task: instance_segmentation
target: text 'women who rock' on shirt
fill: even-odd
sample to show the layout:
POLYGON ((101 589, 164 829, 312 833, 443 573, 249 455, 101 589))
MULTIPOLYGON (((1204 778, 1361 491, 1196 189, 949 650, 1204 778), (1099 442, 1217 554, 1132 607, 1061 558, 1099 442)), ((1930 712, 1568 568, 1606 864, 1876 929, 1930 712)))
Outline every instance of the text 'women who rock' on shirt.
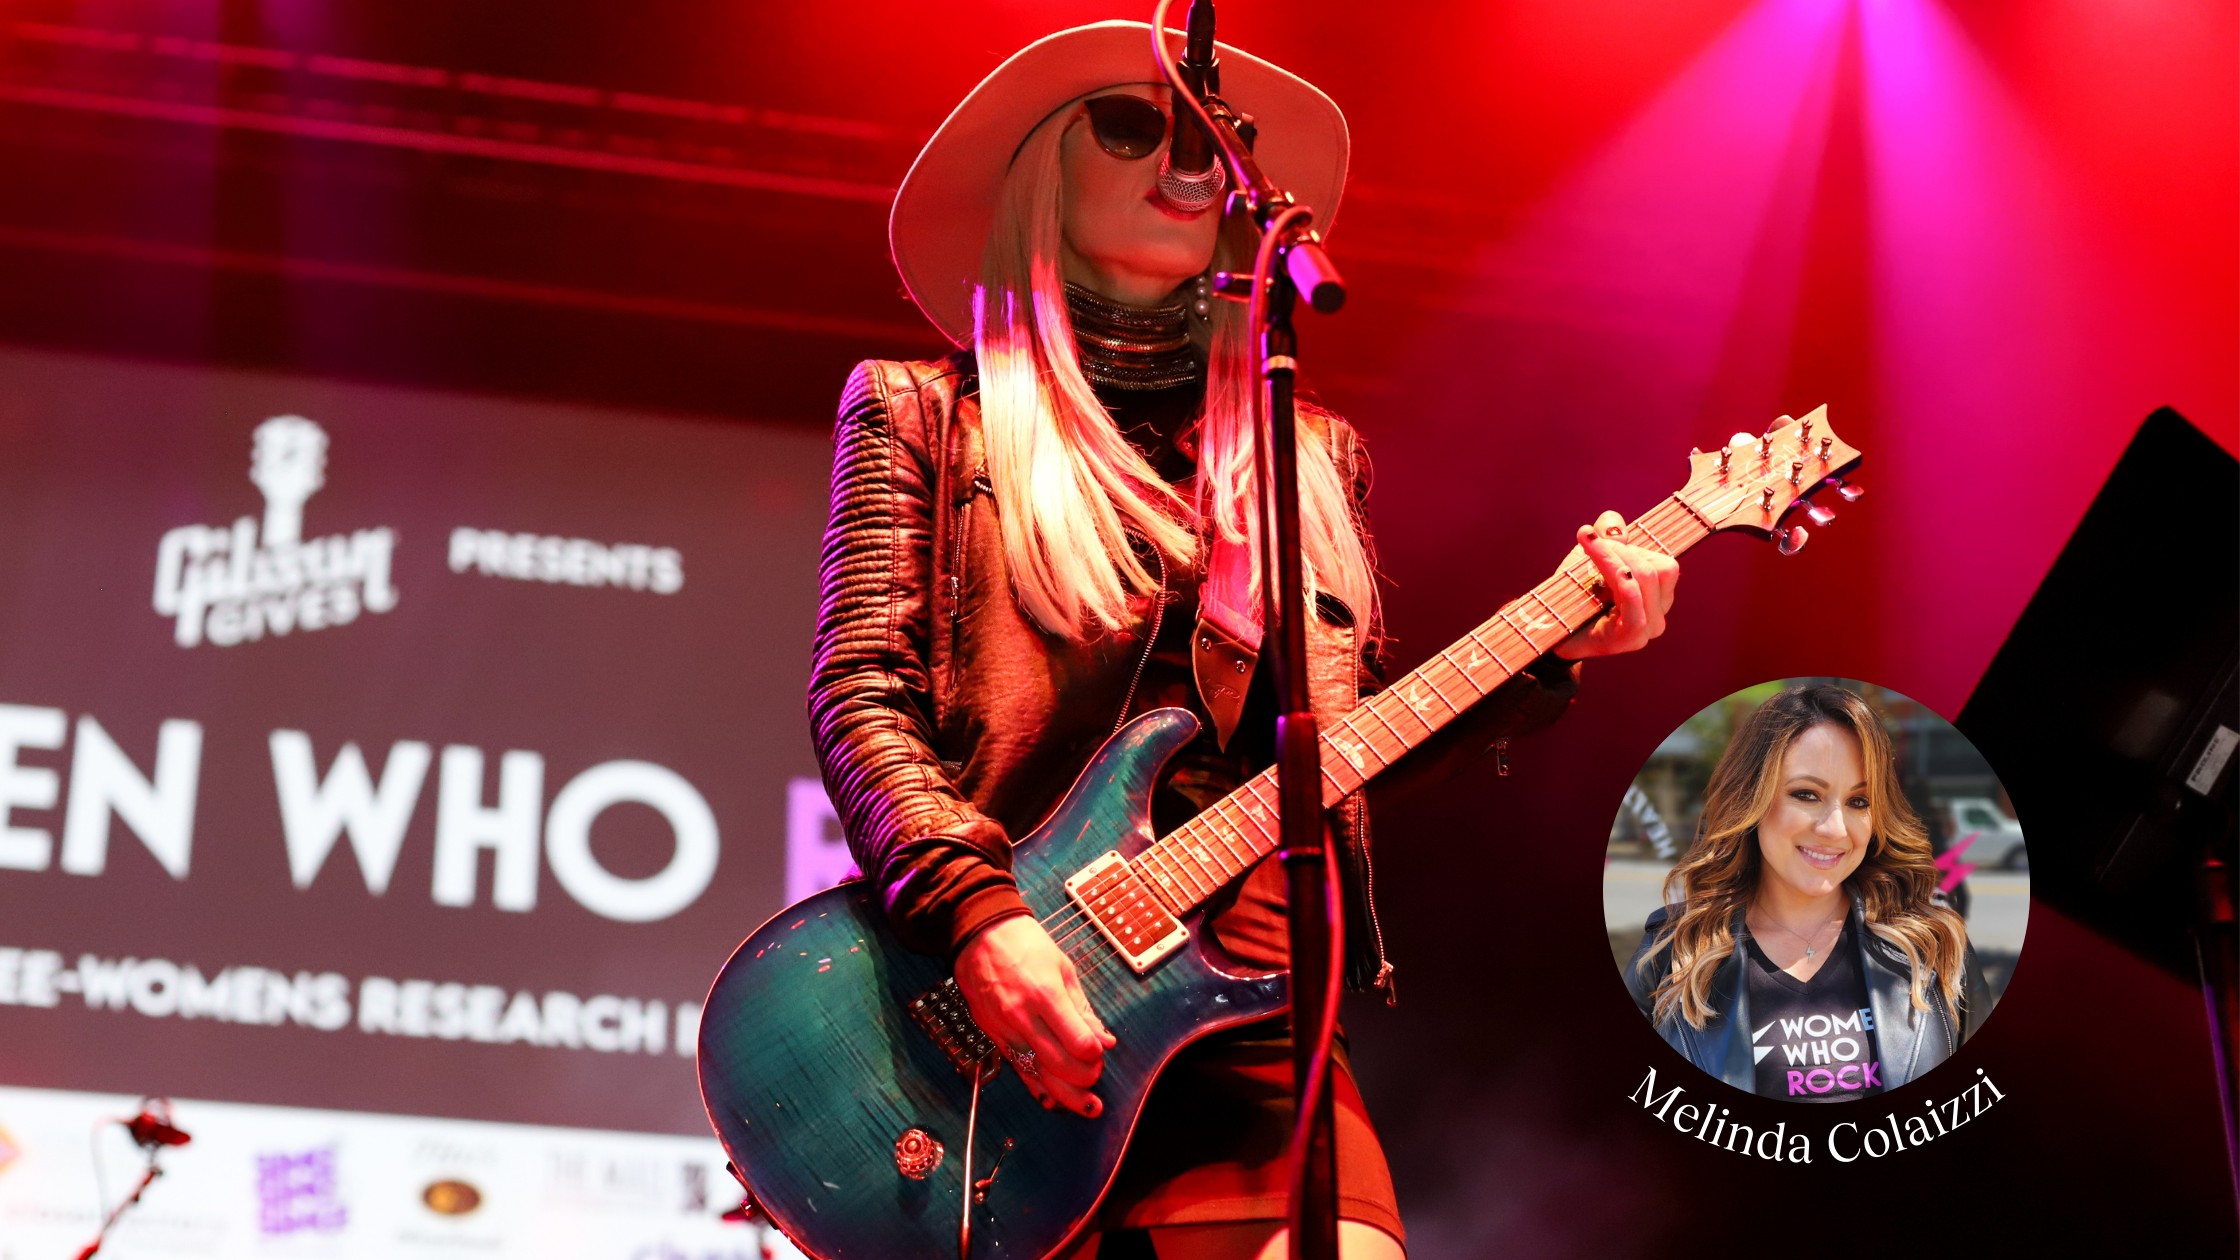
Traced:
POLYGON ((1763 1097, 1812 1102, 1848 1102, 1883 1092, 1884 1085, 1874 1038, 1873 1020, 1852 928, 1847 924, 1842 935, 1828 951, 1824 964, 1807 980, 1798 980, 1776 966, 1753 940, 1748 942, 1747 980, 1756 1093, 1763 1097))

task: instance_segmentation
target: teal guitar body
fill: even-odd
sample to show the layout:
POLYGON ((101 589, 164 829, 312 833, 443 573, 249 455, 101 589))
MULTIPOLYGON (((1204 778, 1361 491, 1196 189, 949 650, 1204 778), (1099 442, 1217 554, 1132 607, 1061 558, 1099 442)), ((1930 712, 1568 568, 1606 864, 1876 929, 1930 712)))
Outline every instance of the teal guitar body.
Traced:
MULTIPOLYGON (((910 1009, 951 976, 945 961, 907 950, 893 938, 873 885, 856 880, 800 901, 756 929, 729 959, 707 997, 699 1035, 698 1068, 704 1104, 727 1152, 759 1208, 805 1252, 822 1260, 957 1260, 962 1212, 973 1193, 962 1175, 973 1082, 910 1009), (934 1158, 921 1177, 901 1169, 934 1158)), ((1178 1050, 1211 1032, 1285 1010, 1287 977, 1252 973, 1226 958, 1199 933, 1140 975, 1091 929, 1068 943, 1093 1006, 1116 1039, 1096 1088, 1105 1108, 1097 1119, 1042 1108, 1007 1066, 981 1084, 971 1178, 985 1182, 984 1201, 973 1204, 972 1257, 1041 1260, 1078 1232, 1110 1185, 1152 1082, 1178 1050)), ((1151 844, 1148 797, 1160 767, 1199 727, 1188 711, 1166 708, 1138 718, 1107 741, 1047 820, 1013 850, 1019 894, 1045 920, 1069 908, 1065 880, 1111 850, 1131 858, 1151 844)))
MULTIPOLYGON (((786 909, 754 932, 723 967, 703 1008, 697 1069, 710 1118, 751 1196, 806 1254, 829 1260, 1044 1260, 1079 1232, 1107 1190, 1159 1071, 1192 1040, 1287 1008, 1286 976, 1253 973, 1194 930, 1206 900, 1276 848, 1275 772, 1264 771, 1165 837, 1151 835, 1148 798, 1161 767, 1199 728, 1188 711, 1164 708, 1134 720, 1105 743, 1044 823, 1013 848, 1018 892, 1076 961, 1085 992, 1118 1044, 1106 1052, 1097 1119, 1043 1110, 968 1018, 943 961, 907 951, 892 937, 874 887, 849 882, 786 909), (973 1124, 975 1063, 986 1066, 973 1124), (959 1247, 967 1202, 971 1203, 969 1249, 959 1247)), ((1552 576, 1376 695, 1323 726, 1318 740, 1323 807, 1332 807, 1610 606, 1596 566, 1575 546, 1552 576)), ((1782 522, 1817 489, 1836 486, 1847 502, 1862 493, 1843 481, 1861 457, 1835 435, 1823 408, 1689 457, 1689 481, 1619 533, 1626 544, 1675 557, 1714 532, 1732 530, 1802 548, 1808 531, 1782 522)), ((1824 527, 1834 512, 1815 507, 1812 520, 1824 527)))

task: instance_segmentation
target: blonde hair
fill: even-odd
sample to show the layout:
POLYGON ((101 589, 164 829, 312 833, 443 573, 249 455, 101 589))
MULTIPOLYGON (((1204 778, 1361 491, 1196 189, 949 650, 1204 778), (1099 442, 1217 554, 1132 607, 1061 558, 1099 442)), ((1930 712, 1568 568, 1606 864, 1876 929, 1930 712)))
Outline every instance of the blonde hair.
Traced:
MULTIPOLYGON (((1022 609, 1043 631, 1078 641, 1127 624, 1129 595, 1154 591, 1160 585, 1129 541, 1132 534, 1184 568, 1199 569, 1204 535, 1245 545, 1252 558, 1250 590, 1233 593, 1257 608, 1259 577, 1251 421, 1256 378, 1243 306, 1215 301, 1195 489, 1188 500, 1167 485, 1117 429, 1081 369, 1064 292, 1061 141, 1082 112, 1078 100, 1048 116, 1019 147, 1000 192, 973 304, 984 440, 1011 582, 1022 609)), ((1325 591, 1346 604, 1366 630, 1375 623, 1373 570, 1345 477, 1334 464, 1336 418, 1303 405, 1299 409, 1299 460, 1308 598, 1325 591)))
POLYGON ((1859 695, 1842 687, 1794 688, 1771 698, 1741 724, 1710 777, 1697 838, 1667 878, 1666 888, 1679 888, 1685 909, 1663 928, 1638 964, 1645 973, 1668 946, 1671 966, 1655 993, 1655 1017, 1660 1023, 1676 1011, 1699 1030, 1715 1012, 1709 995, 1719 964, 1735 950, 1734 919, 1754 897, 1763 866, 1756 827, 1774 805, 1781 784, 1780 769, 1788 749, 1807 731, 1825 725, 1848 731, 1860 742, 1868 788, 1870 837, 1865 858, 1845 884, 1859 896, 1867 928, 1901 952, 1909 965, 1911 1004, 1925 1011, 1924 975, 1933 976, 1949 1010, 1958 1013, 1967 936, 1959 915, 1931 900, 1939 880, 1926 830, 1901 791, 1891 742, 1882 722, 1859 695))

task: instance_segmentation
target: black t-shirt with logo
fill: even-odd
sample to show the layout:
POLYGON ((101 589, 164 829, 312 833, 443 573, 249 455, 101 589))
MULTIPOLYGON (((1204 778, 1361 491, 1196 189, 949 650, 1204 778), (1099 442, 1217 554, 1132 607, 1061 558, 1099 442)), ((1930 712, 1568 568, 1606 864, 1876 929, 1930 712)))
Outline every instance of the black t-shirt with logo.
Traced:
POLYGON ((1847 1102, 1883 1092, 1884 1085, 1854 931, 1849 922, 1809 981, 1800 981, 1777 968, 1753 940, 1748 943, 1746 974, 1757 1095, 1803 1102, 1847 1102))

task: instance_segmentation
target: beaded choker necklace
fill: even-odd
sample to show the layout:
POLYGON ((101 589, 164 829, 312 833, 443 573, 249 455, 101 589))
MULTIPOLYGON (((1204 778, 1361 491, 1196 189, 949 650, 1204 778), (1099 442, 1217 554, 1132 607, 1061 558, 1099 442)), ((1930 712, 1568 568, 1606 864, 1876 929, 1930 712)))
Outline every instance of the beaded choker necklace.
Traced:
POLYGON ((1083 373, 1092 384, 1127 390, 1159 390, 1196 380, 1202 369, 1201 354, 1188 335, 1189 306, 1181 300, 1148 309, 1116 304, 1087 289, 1070 283, 1064 287, 1083 373))

